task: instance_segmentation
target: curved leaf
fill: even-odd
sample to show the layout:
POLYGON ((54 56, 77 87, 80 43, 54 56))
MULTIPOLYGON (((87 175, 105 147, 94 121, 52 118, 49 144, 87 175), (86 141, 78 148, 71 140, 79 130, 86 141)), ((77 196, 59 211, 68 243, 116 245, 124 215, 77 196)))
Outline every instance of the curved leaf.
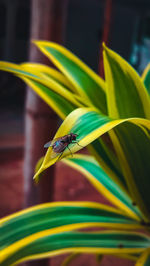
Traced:
POLYGON ((37 73, 37 75, 39 75, 43 77, 45 79, 49 79, 50 77, 50 81, 52 79, 58 83, 63 86, 68 90, 73 92, 77 92, 76 91, 74 87, 64 75, 60 72, 53 68, 46 65, 41 64, 37 63, 25 63, 21 64, 21 67, 27 71, 32 73, 33 71, 37 73))
MULTIPOLYGON (((39 71, 37 71, 37 67, 34 67, 38 64, 35 64, 35 66, 31 64, 27 64, 17 65, 16 64, 3 62, 1 60, 0 65, 0 70, 9 72, 14 74, 18 77, 22 78, 27 78, 31 81, 34 81, 39 83, 45 86, 49 89, 61 96, 70 102, 76 107, 82 106, 76 98, 75 99, 76 95, 69 91, 67 87, 66 89, 65 86, 61 84, 58 80, 62 80, 62 76, 60 77, 61 74, 58 74, 55 69, 53 72, 52 69, 49 69, 51 74, 47 80, 44 75, 44 77, 43 77, 41 72, 39 71), (53 78, 55 74, 56 77, 57 75, 57 80, 53 78)), ((41 90, 37 91, 38 95, 41 96, 40 93, 42 94, 41 90)), ((41 68, 47 69, 47 67, 42 66, 41 68)), ((51 95, 51 102, 53 99, 53 97, 51 95)), ((50 96, 48 95, 47 95, 48 99, 50 96)), ((46 101, 46 96, 45 99, 46 101)))
POLYGON ((46 86, 34 80, 29 79, 25 77, 21 77, 21 79, 37 93, 52 109, 59 115, 61 119, 65 119, 66 116, 76 108, 76 105, 70 102, 59 94, 58 93, 51 90, 46 86))
POLYGON ((128 215, 134 219, 140 220, 139 219, 138 215, 140 215, 140 213, 138 209, 134 207, 132 203, 132 199, 129 197, 127 193, 125 193, 121 187, 121 183, 119 187, 116 182, 115 182, 104 172, 100 166, 93 157, 85 155, 74 154, 73 158, 63 159, 63 161, 62 162, 74 168, 84 174, 84 175, 95 188, 102 194, 112 203, 128 214, 128 215))
POLYGON ((40 75, 40 73, 37 73, 35 69, 33 67, 28 70, 27 68, 10 63, 0 62, 0 70, 10 72, 16 75, 16 76, 20 78, 28 84, 47 104, 51 106, 58 115, 63 119, 72 111, 77 107, 82 106, 79 102, 70 91, 69 91, 64 87, 52 79, 47 80, 40 75))
MULTIPOLYGON (((0 62, 0 69, 6 71, 12 72, 18 76, 40 96, 59 116, 63 119, 72 111, 81 104, 83 106, 85 106, 85 99, 81 98, 78 94, 69 94, 67 90, 69 85, 69 88, 74 87, 72 84, 70 87, 70 84, 66 77, 54 69, 50 68, 50 67, 39 64, 33 63, 26 63, 19 65, 20 66, 10 63, 0 62), (62 86, 58 86, 59 83, 62 86), (74 101, 75 98, 78 101, 74 101)), ((93 143, 90 148, 100 162, 104 170, 110 175, 114 177, 115 180, 117 176, 121 181, 124 181, 120 171, 118 171, 116 162, 113 160, 115 159, 114 154, 111 153, 110 149, 107 148, 105 142, 102 140, 98 140, 96 145, 93 143)))
POLYGON ((0 258, 3 260, 12 253, 14 253, 21 248, 40 238, 49 234, 55 234, 76 229, 90 227, 97 227, 126 228, 130 229, 137 228, 142 228, 142 226, 137 222, 128 217, 123 216, 120 211, 115 209, 116 208, 109 207, 103 204, 87 202, 59 202, 55 203, 50 203, 38 205, 17 213, 9 216, 0 220, 0 258))
MULTIPOLYGON (((14 64, 10 63, 0 62, 0 69, 4 71, 8 71, 18 76, 40 96, 63 120, 66 116, 77 107, 81 105, 85 107, 85 99, 81 98, 79 95, 68 92, 68 86, 70 90, 75 87, 68 81, 66 77, 54 69, 50 68, 50 67, 35 63, 26 63, 19 65, 14 64)), ((96 155, 97 159, 100 161, 103 168, 109 174, 115 178, 118 176, 122 181, 123 179, 120 173, 112 161, 113 156, 108 148, 106 153, 106 147, 105 143, 101 140, 99 140, 97 145, 92 144, 92 150, 96 155)))
POLYGON ((88 253, 93 253, 97 254, 101 253, 106 254, 110 254, 114 253, 119 254, 134 253, 138 253, 143 251, 150 246, 150 239, 143 234, 136 233, 132 233, 121 231, 120 232, 114 231, 102 231, 99 233, 71 232, 49 233, 45 231, 46 235, 41 236, 34 240, 30 243, 19 246, 15 253, 10 253, 4 258, 2 262, 4 266, 12 265, 12 263, 17 262, 17 263, 31 259, 47 257, 70 252, 83 253, 81 252, 88 253))
MULTIPOLYGON (((85 146, 87 145, 106 132, 112 129, 121 124, 123 124, 124 128, 130 127, 128 125, 133 128, 134 124, 139 126, 137 127, 140 132, 140 136, 137 132, 137 138, 142 137, 141 147, 139 151, 137 151, 135 143, 135 134, 129 134, 133 132, 131 132, 126 136, 124 132, 124 140, 127 141, 127 138, 134 138, 130 145, 132 145, 130 149, 133 148, 137 152, 137 156, 141 156, 140 151, 144 152, 144 159, 146 156, 146 170, 142 173, 146 175, 144 178, 146 181, 149 177, 149 169, 150 167, 148 163, 149 159, 148 155, 150 151, 149 147, 150 141, 148 136, 142 134, 144 133, 140 131, 142 126, 150 131, 150 121, 145 119, 132 118, 128 119, 120 120, 114 120, 108 117, 104 116, 92 109, 88 108, 79 108, 74 111, 67 117, 58 130, 55 137, 60 137, 67 134, 71 132, 78 134, 79 145, 75 144, 70 145, 71 152, 73 153, 81 149, 81 146, 85 146), (132 123, 126 123, 130 121, 132 123)), ((53 164, 58 160, 60 160, 60 156, 62 158, 70 155, 70 150, 66 149, 62 154, 54 153, 52 147, 50 147, 47 152, 45 158, 41 167, 34 177, 37 181, 40 173, 42 172, 53 164)), ((144 199, 141 198, 145 192, 148 188, 139 187, 139 181, 138 184, 138 188, 142 194, 139 197, 139 193, 134 192, 131 194, 136 193, 137 201, 136 199, 135 203, 139 204, 143 214, 144 214, 143 218, 149 217, 148 211, 149 207, 148 203, 149 201, 148 197, 144 195, 144 199), (142 200, 146 204, 146 208, 143 207, 142 200)), ((137 178, 136 176, 132 177, 130 174, 127 180, 131 181, 130 189, 134 181, 132 180, 137 178)), ((127 164, 125 164, 124 168, 126 172, 126 177, 129 173, 128 168, 126 169, 127 164)), ((128 145, 125 145, 126 152, 129 152, 128 145)), ((119 153, 121 149, 118 149, 118 156, 124 159, 119 153)), ((129 159, 131 159, 133 153, 130 153, 129 159)), ((136 162, 135 168, 137 164, 136 162)), ((119 179, 118 182, 119 185, 119 179)))
POLYGON ((116 119, 119 118, 139 117, 144 118, 150 118, 150 100, 147 92, 139 76, 133 68, 120 56, 111 50, 104 46, 104 63, 105 75, 107 87, 107 92, 108 112, 111 117, 116 119))
POLYGON ((121 124, 117 127, 111 133, 113 137, 114 141, 115 148, 118 155, 123 172, 127 182, 130 193, 134 201, 134 204, 139 206, 145 217, 145 220, 148 222, 150 218, 150 199, 149 194, 150 178, 149 180, 150 174, 150 165, 149 161, 150 155, 150 135, 148 131, 147 131, 145 127, 134 125, 136 124, 129 122, 124 123, 126 124, 121 124))
MULTIPOLYGON (((105 172, 115 180, 116 183, 118 183, 118 179, 122 185, 122 189, 123 191, 127 191, 128 189, 123 175, 122 174, 118 158, 117 157, 115 152, 113 151, 112 150, 112 142, 110 138, 109 139, 109 143, 107 143, 105 139, 100 138, 92 142, 88 147, 88 149, 92 155, 94 155, 97 160, 105 172)), ((108 139, 108 134, 106 132, 106 135, 108 139)))
POLYGON ((0 61, 0 70, 12 73, 16 75, 19 75, 24 76, 30 78, 34 78, 38 80, 40 80, 40 79, 39 75, 38 77, 36 73, 29 72, 22 68, 21 65, 19 65, 12 63, 0 61))
POLYGON ((88 67, 80 60, 74 55, 65 48, 55 43, 43 41, 34 41, 34 42, 37 46, 60 70, 63 74, 67 76, 68 80, 70 80, 76 89, 79 95, 81 95, 90 106, 95 106, 99 109, 105 114, 107 114, 107 109, 105 91, 105 84, 103 80, 88 67))
MULTIPOLYGON (((127 121, 134 121, 137 125, 141 125, 141 124, 148 128, 150 128, 150 121, 145 119, 141 119, 135 118, 120 120, 114 120, 106 116, 104 116, 93 109, 91 108, 79 108, 70 113, 69 115, 62 124, 58 130, 55 136, 55 138, 60 137, 67 134, 71 132, 76 133, 77 133, 79 137, 78 138, 79 143, 82 147, 86 146, 95 140, 99 137, 106 132, 107 132, 116 126, 127 121)), ((37 179, 39 174, 46 169, 56 162, 59 158, 61 154, 54 154, 56 155, 52 157, 53 153, 52 147, 50 147, 47 152, 43 163, 41 167, 34 177, 35 178, 37 179)), ((72 153, 73 152, 75 152, 81 149, 80 145, 74 144, 70 145, 72 153)), ((69 155, 70 155, 70 150, 69 152, 67 148, 62 155, 61 158, 65 157, 69 155)))

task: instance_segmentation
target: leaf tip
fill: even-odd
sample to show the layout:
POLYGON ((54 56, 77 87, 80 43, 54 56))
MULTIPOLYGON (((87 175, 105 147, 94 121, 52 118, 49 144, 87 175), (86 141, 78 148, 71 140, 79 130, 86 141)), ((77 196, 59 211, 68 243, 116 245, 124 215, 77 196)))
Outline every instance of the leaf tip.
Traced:
POLYGON ((103 49, 105 50, 106 49, 106 45, 104 41, 102 44, 103 49))
POLYGON ((39 175, 37 175, 37 172, 33 177, 34 182, 37 186, 39 182, 39 175))
POLYGON ((33 39, 32 38, 31 43, 32 43, 38 47, 39 47, 39 46, 42 41, 33 39))
MULTIPOLYGON (((33 180, 34 180, 36 185, 39 183, 40 179, 43 174, 43 171, 46 169, 43 169, 40 165, 39 169, 36 170, 34 176, 33 175, 33 180)), ((40 161, 42 159, 41 157, 40 161)))
POLYGON ((32 38, 31 43, 35 44, 39 41, 37 40, 33 39, 32 38))
POLYGON ((109 52, 110 50, 103 41, 102 45, 103 47, 103 53, 105 53, 105 54, 109 52))

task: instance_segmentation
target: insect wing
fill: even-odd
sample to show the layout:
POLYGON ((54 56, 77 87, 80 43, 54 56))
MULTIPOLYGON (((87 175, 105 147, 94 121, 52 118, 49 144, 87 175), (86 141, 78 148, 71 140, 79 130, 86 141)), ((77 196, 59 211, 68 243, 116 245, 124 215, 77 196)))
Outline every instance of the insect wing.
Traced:
POLYGON ((52 147, 55 143, 55 142, 60 140, 64 137, 58 137, 60 138, 56 138, 48 142, 44 145, 44 148, 52 147))
POLYGON ((44 148, 52 147, 51 146, 55 143, 52 141, 47 142, 44 146, 44 148))
POLYGON ((54 139, 48 142, 44 145, 44 148, 52 147, 56 141, 60 139, 61 138, 57 138, 55 139, 54 139))

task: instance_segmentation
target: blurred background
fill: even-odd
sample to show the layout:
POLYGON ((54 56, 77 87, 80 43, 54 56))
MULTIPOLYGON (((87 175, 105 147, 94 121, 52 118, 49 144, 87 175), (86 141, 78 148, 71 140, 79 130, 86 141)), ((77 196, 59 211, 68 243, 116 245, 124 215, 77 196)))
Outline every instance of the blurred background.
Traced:
MULTIPOLYGON (((144 0, 40 0, 0 0, 0 60, 16 63, 21 63, 27 61, 44 63, 49 65, 51 64, 34 46, 31 42, 32 39, 38 39, 54 41, 63 45, 74 53, 96 72, 103 77, 102 42, 125 58, 141 74, 150 59, 150 0, 144 0)), ((45 152, 43 145, 52 138, 61 121, 60 121, 49 107, 22 82, 11 74, 0 71, 0 185, 0 216, 2 217, 28 206, 43 202, 54 200, 58 201, 63 200, 87 200, 104 202, 108 202, 94 190, 83 176, 69 168, 68 169, 60 162, 49 170, 37 188, 33 183, 32 178, 36 162, 45 152)), ((124 264, 122 260, 108 256, 103 260, 101 265, 132 265, 134 264, 126 260, 124 264)), ((92 256, 84 256, 76 260, 76 263, 71 265, 97 265, 92 256)), ((63 255, 50 261, 44 260, 36 263, 32 262, 32 265, 60 265, 63 258, 63 255)))

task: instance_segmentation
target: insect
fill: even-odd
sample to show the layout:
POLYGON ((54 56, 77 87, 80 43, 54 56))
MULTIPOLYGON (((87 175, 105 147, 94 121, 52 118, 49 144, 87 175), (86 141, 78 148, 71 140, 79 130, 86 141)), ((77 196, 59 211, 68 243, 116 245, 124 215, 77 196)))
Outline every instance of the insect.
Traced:
POLYGON ((62 155, 66 148, 68 148, 70 152, 72 155, 73 157, 73 155, 69 147, 69 144, 74 143, 78 144, 76 145, 83 147, 77 143, 79 142, 77 141, 76 140, 76 139, 78 135, 73 133, 70 133, 70 134, 57 138, 51 141, 50 141, 44 145, 45 148, 52 147, 53 151, 56 153, 60 153, 60 157, 59 155, 58 160, 62 155))

